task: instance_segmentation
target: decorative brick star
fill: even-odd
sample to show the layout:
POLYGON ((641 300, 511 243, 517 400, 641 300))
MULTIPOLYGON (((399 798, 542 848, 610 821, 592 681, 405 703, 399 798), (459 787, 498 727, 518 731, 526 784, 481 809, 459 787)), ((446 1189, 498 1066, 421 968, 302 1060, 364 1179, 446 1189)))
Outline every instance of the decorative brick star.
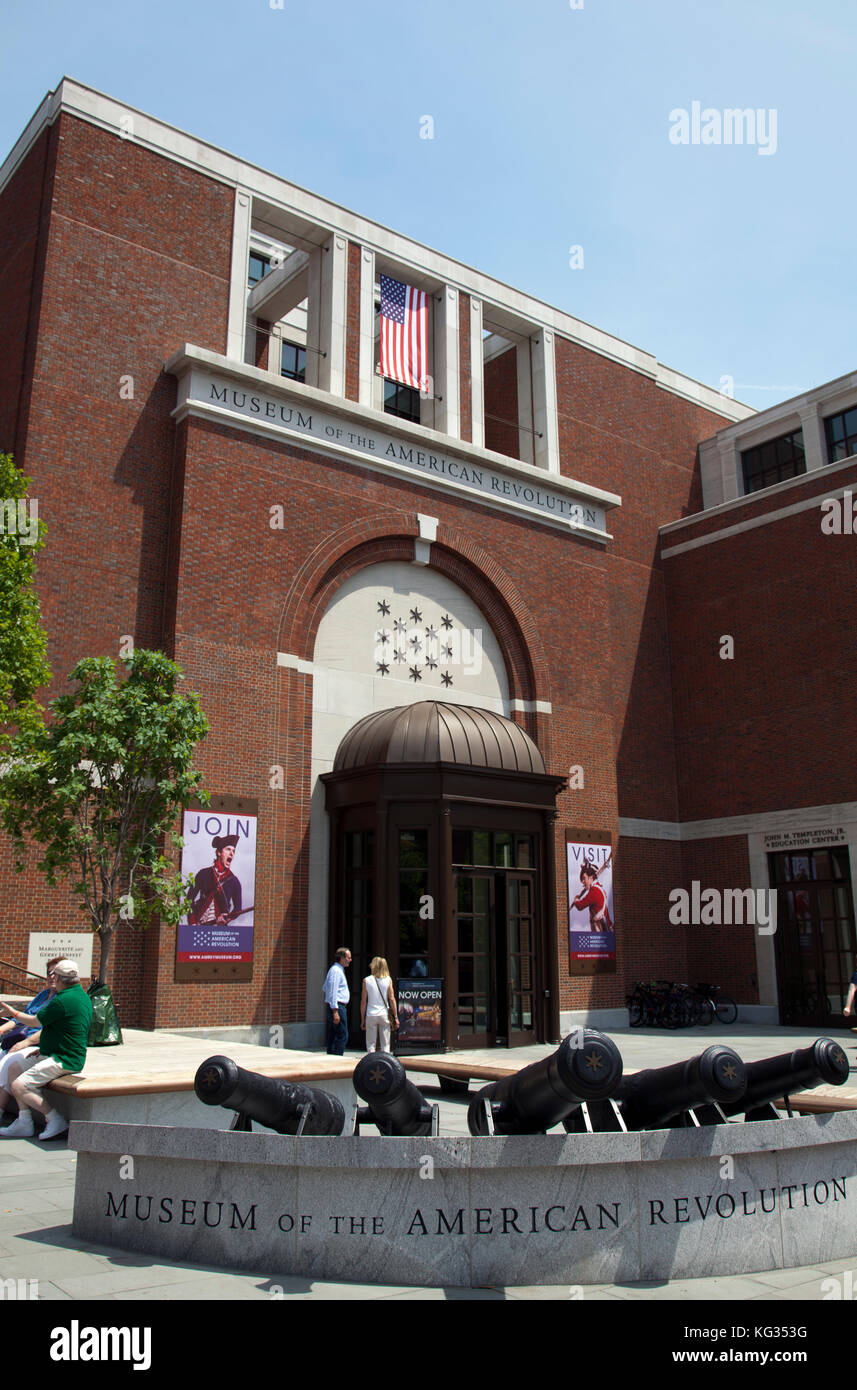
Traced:
POLYGON ((453 626, 453 621, 448 614, 444 614, 441 620, 442 626, 446 629, 451 629, 453 626))
POLYGON ((407 625, 404 620, 400 619, 394 620, 393 629, 394 631, 404 633, 407 629, 407 625))
POLYGON ((394 660, 400 663, 405 661, 407 656, 405 651, 401 649, 395 649, 393 653, 394 660))
POLYGON ((382 662, 376 664, 376 671, 383 676, 388 675, 390 668, 386 663, 382 662))
POLYGON ((413 608, 415 609, 410 610, 410 614, 411 620, 415 623, 421 623, 422 619, 422 612, 417 608, 413 608))
POLYGON ((429 670, 436 670, 438 664, 436 660, 431 656, 427 656, 426 664, 429 670))
POLYGON ((415 636, 410 639, 410 644, 416 654, 422 650, 422 644, 418 637, 415 636))
POLYGON ((441 647, 441 655, 447 659, 451 659, 453 654, 453 646, 449 644, 441 647))
POLYGON ((425 631, 426 631, 426 637, 427 641, 435 641, 438 635, 436 631, 433 627, 427 627, 425 631))
POLYGON ((378 612, 385 616, 390 613, 390 605, 384 600, 380 600, 377 605, 378 612))
POLYGON ((390 639, 391 635, 389 631, 385 629, 381 629, 376 634, 376 641, 381 643, 383 645, 387 643, 390 639))
POLYGON ((452 686, 453 682, 452 676, 448 672, 444 672, 441 677, 442 682, 446 687, 452 686))
POLYGON ((421 669, 415 666, 410 668, 410 678, 416 681, 420 681, 422 677, 421 676, 421 669))

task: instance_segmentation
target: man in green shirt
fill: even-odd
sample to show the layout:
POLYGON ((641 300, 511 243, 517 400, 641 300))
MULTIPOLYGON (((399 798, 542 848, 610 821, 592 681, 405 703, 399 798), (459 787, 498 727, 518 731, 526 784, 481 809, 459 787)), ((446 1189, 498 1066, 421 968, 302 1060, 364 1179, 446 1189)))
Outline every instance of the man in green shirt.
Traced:
MULTIPOLYGON (((40 1140, 58 1137, 68 1130, 68 1120, 48 1104, 43 1094, 44 1088, 59 1076, 80 1071, 85 1063, 87 1041, 93 1012, 91 999, 81 988, 78 969, 70 960, 60 960, 49 974, 58 992, 39 1013, 38 1052, 22 1059, 21 1069, 11 1084, 11 1092, 19 1106, 19 1117, 9 1126, 0 1131, 0 1138, 34 1136, 33 1112, 39 1112, 47 1121, 40 1140)), ((0 1094, 0 1101, 5 1101, 5 1095, 0 1094)))

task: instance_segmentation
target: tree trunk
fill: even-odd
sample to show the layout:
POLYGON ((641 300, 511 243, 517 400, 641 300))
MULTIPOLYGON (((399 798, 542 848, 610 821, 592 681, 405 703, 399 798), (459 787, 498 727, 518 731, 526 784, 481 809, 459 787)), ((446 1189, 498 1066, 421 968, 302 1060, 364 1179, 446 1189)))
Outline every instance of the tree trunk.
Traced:
POLYGON ((113 931, 112 926, 101 927, 99 932, 100 954, 98 978, 104 983, 108 983, 108 973, 113 931))

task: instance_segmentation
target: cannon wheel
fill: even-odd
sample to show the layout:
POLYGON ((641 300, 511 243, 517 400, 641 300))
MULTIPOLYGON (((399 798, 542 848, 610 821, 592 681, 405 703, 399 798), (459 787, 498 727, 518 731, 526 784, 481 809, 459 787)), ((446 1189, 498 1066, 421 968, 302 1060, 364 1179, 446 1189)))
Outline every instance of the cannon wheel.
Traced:
POLYGON ((736 1003, 729 997, 721 994, 714 1002, 714 1006, 718 1022, 725 1025, 733 1024, 736 1020, 738 1015, 738 1009, 736 1003))

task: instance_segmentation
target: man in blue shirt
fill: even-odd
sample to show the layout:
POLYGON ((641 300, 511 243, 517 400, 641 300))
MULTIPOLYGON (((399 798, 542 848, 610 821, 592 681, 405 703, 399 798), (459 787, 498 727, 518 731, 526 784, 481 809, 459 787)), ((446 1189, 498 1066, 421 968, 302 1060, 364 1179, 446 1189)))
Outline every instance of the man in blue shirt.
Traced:
POLYGON ((324 997, 327 1019, 327 1054, 343 1056, 349 1033, 347 1007, 350 997, 345 972, 352 962, 352 956, 349 948, 341 947, 335 952, 335 961, 327 973, 324 984, 324 997))

